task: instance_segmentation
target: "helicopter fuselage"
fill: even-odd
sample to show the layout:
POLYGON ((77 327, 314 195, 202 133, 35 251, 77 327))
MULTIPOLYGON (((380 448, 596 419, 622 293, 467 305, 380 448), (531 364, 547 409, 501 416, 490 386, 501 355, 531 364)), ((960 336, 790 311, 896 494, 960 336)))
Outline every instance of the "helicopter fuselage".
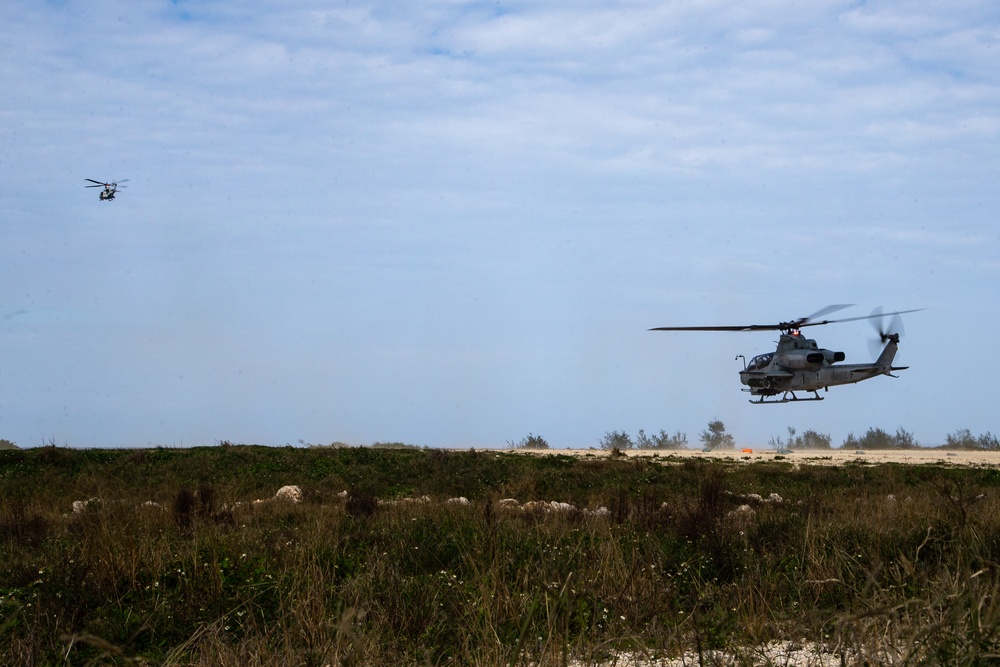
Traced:
POLYGON ((128 187, 120 184, 128 181, 130 179, 124 179, 117 181, 104 182, 88 178, 83 180, 90 182, 92 184, 84 186, 86 188, 103 188, 99 193, 99 201, 113 201, 119 187, 128 187))
MULTIPOLYGON (((845 353, 820 348, 815 340, 804 337, 796 330, 781 334, 776 351, 754 357, 740 374, 741 383, 746 386, 751 395, 760 397, 759 402, 766 402, 765 397, 790 394, 793 400, 800 400, 791 392, 800 391, 816 392, 831 386, 856 383, 880 375, 891 375, 892 371, 905 369, 891 365, 897 350, 898 339, 890 338, 878 359, 872 364, 837 364, 846 358, 845 353)), ((817 394, 815 398, 804 400, 816 400, 820 398, 817 394)))
POLYGON ((780 337, 774 352, 758 355, 747 364, 744 356, 744 369, 739 373, 745 391, 758 398, 751 403, 780 403, 802 400, 822 400, 817 391, 831 386, 856 383, 882 374, 894 377, 891 372, 907 368, 891 366, 898 348, 902 326, 900 315, 920 309, 883 313, 880 306, 867 316, 818 320, 822 316, 846 308, 848 304, 838 304, 825 307, 809 316, 772 324, 758 324, 654 327, 652 331, 734 332, 779 331, 780 337), (799 331, 805 327, 861 320, 883 320, 889 316, 894 317, 888 326, 876 325, 883 348, 873 364, 840 364, 845 358, 845 353, 820 348, 815 340, 803 337, 799 331), (795 391, 813 392, 813 398, 799 399, 795 391), (766 399, 781 394, 781 398, 766 399))

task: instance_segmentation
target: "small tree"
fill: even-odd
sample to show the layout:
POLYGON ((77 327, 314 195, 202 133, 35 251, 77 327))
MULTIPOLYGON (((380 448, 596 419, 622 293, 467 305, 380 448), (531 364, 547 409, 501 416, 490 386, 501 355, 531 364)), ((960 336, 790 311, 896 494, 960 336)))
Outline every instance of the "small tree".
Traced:
POLYGON ((658 435, 653 438, 655 448, 660 449, 667 449, 671 450, 685 448, 688 442, 686 434, 682 432, 678 431, 671 435, 667 434, 662 428, 658 435))
POLYGON ((706 447, 711 449, 722 448, 730 449, 735 447, 735 442, 733 436, 725 432, 725 428, 724 423, 720 420, 716 419, 709 422, 707 430, 701 432, 699 437, 701 441, 706 447))
POLYGON ((948 448, 965 449, 973 449, 977 448, 976 438, 972 435, 971 430, 967 429, 960 429, 954 433, 946 436, 946 442, 945 446, 948 448))
MULTIPOLYGON (((807 430, 798 436, 795 427, 787 427, 788 435, 787 441, 784 445, 789 449, 793 448, 810 449, 831 449, 831 436, 819 433, 813 430, 807 430)), ((772 438, 772 447, 775 443, 779 448, 782 444, 781 438, 772 438)), ((845 441, 845 448, 849 444, 857 444, 853 439, 849 443, 845 441)))
POLYGON ((630 436, 625 431, 612 431, 605 434, 599 443, 601 448, 607 450, 624 450, 633 448, 633 442, 630 436))
POLYGON ((1000 449, 1000 440, 990 432, 980 435, 977 439, 977 447, 984 450, 996 450, 1000 449))
POLYGON ((899 448, 908 449, 918 447, 912 432, 908 432, 903 427, 898 428, 896 433, 892 440, 894 448, 899 448))
POLYGON ((819 433, 813 430, 806 430, 797 440, 797 446, 806 449, 830 449, 832 439, 830 435, 819 433))
POLYGON ((643 429, 639 429, 635 442, 635 447, 638 449, 650 449, 655 447, 654 441, 647 435, 643 429))
POLYGON ((1000 449, 1000 442, 992 433, 987 432, 977 437, 972 435, 970 429, 960 429, 953 434, 946 436, 945 448, 968 449, 995 450, 1000 449))
POLYGON ((507 445, 509 448, 518 449, 550 449, 549 443, 541 436, 530 433, 527 436, 518 441, 508 441, 507 445))
POLYGON ((917 445, 912 433, 900 427, 894 436, 877 427, 872 427, 860 438, 856 438, 850 433, 844 444, 844 448, 887 449, 904 449, 915 448, 917 445))

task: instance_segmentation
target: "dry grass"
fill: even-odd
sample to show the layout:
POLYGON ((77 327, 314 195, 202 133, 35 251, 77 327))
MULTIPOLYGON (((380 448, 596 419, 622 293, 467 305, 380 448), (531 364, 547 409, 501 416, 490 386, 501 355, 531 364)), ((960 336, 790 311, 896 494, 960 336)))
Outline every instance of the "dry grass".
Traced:
POLYGON ((0 620, 2 664, 145 665, 586 665, 687 660, 687 664, 787 664, 802 646, 821 663, 871 665, 992 664, 1000 647, 998 472, 990 470, 920 466, 824 466, 714 461, 550 460, 505 453, 368 453, 262 452, 238 449, 179 453, 124 482, 115 456, 79 461, 74 453, 39 452, 6 464, 0 486, 0 620), (284 468, 305 476, 318 468, 328 471, 303 484, 305 501, 246 504, 249 489, 285 484, 284 468), (243 455, 262 480, 222 473, 243 455), (576 509, 523 508, 531 500, 570 501, 576 509), (381 480, 373 470, 364 485, 356 472, 369 464, 396 471, 381 480), (71 498, 99 497, 84 513, 70 513, 71 498), (376 500, 426 495, 432 501, 386 504, 376 500), (467 505, 444 502, 455 490, 472 499, 467 505), (515 495, 522 505, 510 509, 497 501, 515 495), (347 486, 354 492, 346 502, 336 493, 347 486), (215 467, 214 456, 226 457, 226 466, 215 467), (303 468, 300 458, 317 457, 303 468))

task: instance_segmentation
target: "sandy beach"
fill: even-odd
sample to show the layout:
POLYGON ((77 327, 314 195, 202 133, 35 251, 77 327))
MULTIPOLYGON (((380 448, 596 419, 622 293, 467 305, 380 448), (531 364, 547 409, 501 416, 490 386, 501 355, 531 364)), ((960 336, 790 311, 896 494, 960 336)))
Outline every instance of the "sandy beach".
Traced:
MULTIPOLYGON (((888 463, 930 464, 979 467, 1000 467, 1000 451, 979 451, 963 450, 955 451, 925 448, 918 448, 910 450, 794 450, 789 453, 779 453, 772 449, 738 448, 706 452, 695 449, 665 450, 627 450, 624 455, 629 458, 646 457, 715 460, 735 462, 761 462, 778 460, 794 463, 807 463, 811 465, 843 465, 851 463, 877 464, 888 463)), ((609 451, 598 449, 514 449, 508 451, 539 455, 568 455, 582 457, 610 457, 609 451)))

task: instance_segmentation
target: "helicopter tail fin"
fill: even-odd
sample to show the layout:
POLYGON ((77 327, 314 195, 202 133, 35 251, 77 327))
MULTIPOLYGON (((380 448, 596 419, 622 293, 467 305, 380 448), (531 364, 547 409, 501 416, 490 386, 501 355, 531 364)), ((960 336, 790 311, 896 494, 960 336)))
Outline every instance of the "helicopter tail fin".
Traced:
POLYGON ((881 307, 876 307, 870 317, 878 336, 868 342, 873 356, 878 352, 878 356, 873 365, 876 373, 892 376, 892 371, 903 370, 907 367, 893 367, 892 363, 897 352, 900 338, 903 333, 903 324, 899 312, 893 313, 890 321, 886 322, 887 315, 883 315, 881 307), (881 350, 877 350, 880 344, 883 346, 881 350))
POLYGON ((898 367, 891 365, 898 350, 898 333, 887 336, 886 344, 874 365, 880 374, 892 376, 892 372, 906 369, 909 367, 898 367))

